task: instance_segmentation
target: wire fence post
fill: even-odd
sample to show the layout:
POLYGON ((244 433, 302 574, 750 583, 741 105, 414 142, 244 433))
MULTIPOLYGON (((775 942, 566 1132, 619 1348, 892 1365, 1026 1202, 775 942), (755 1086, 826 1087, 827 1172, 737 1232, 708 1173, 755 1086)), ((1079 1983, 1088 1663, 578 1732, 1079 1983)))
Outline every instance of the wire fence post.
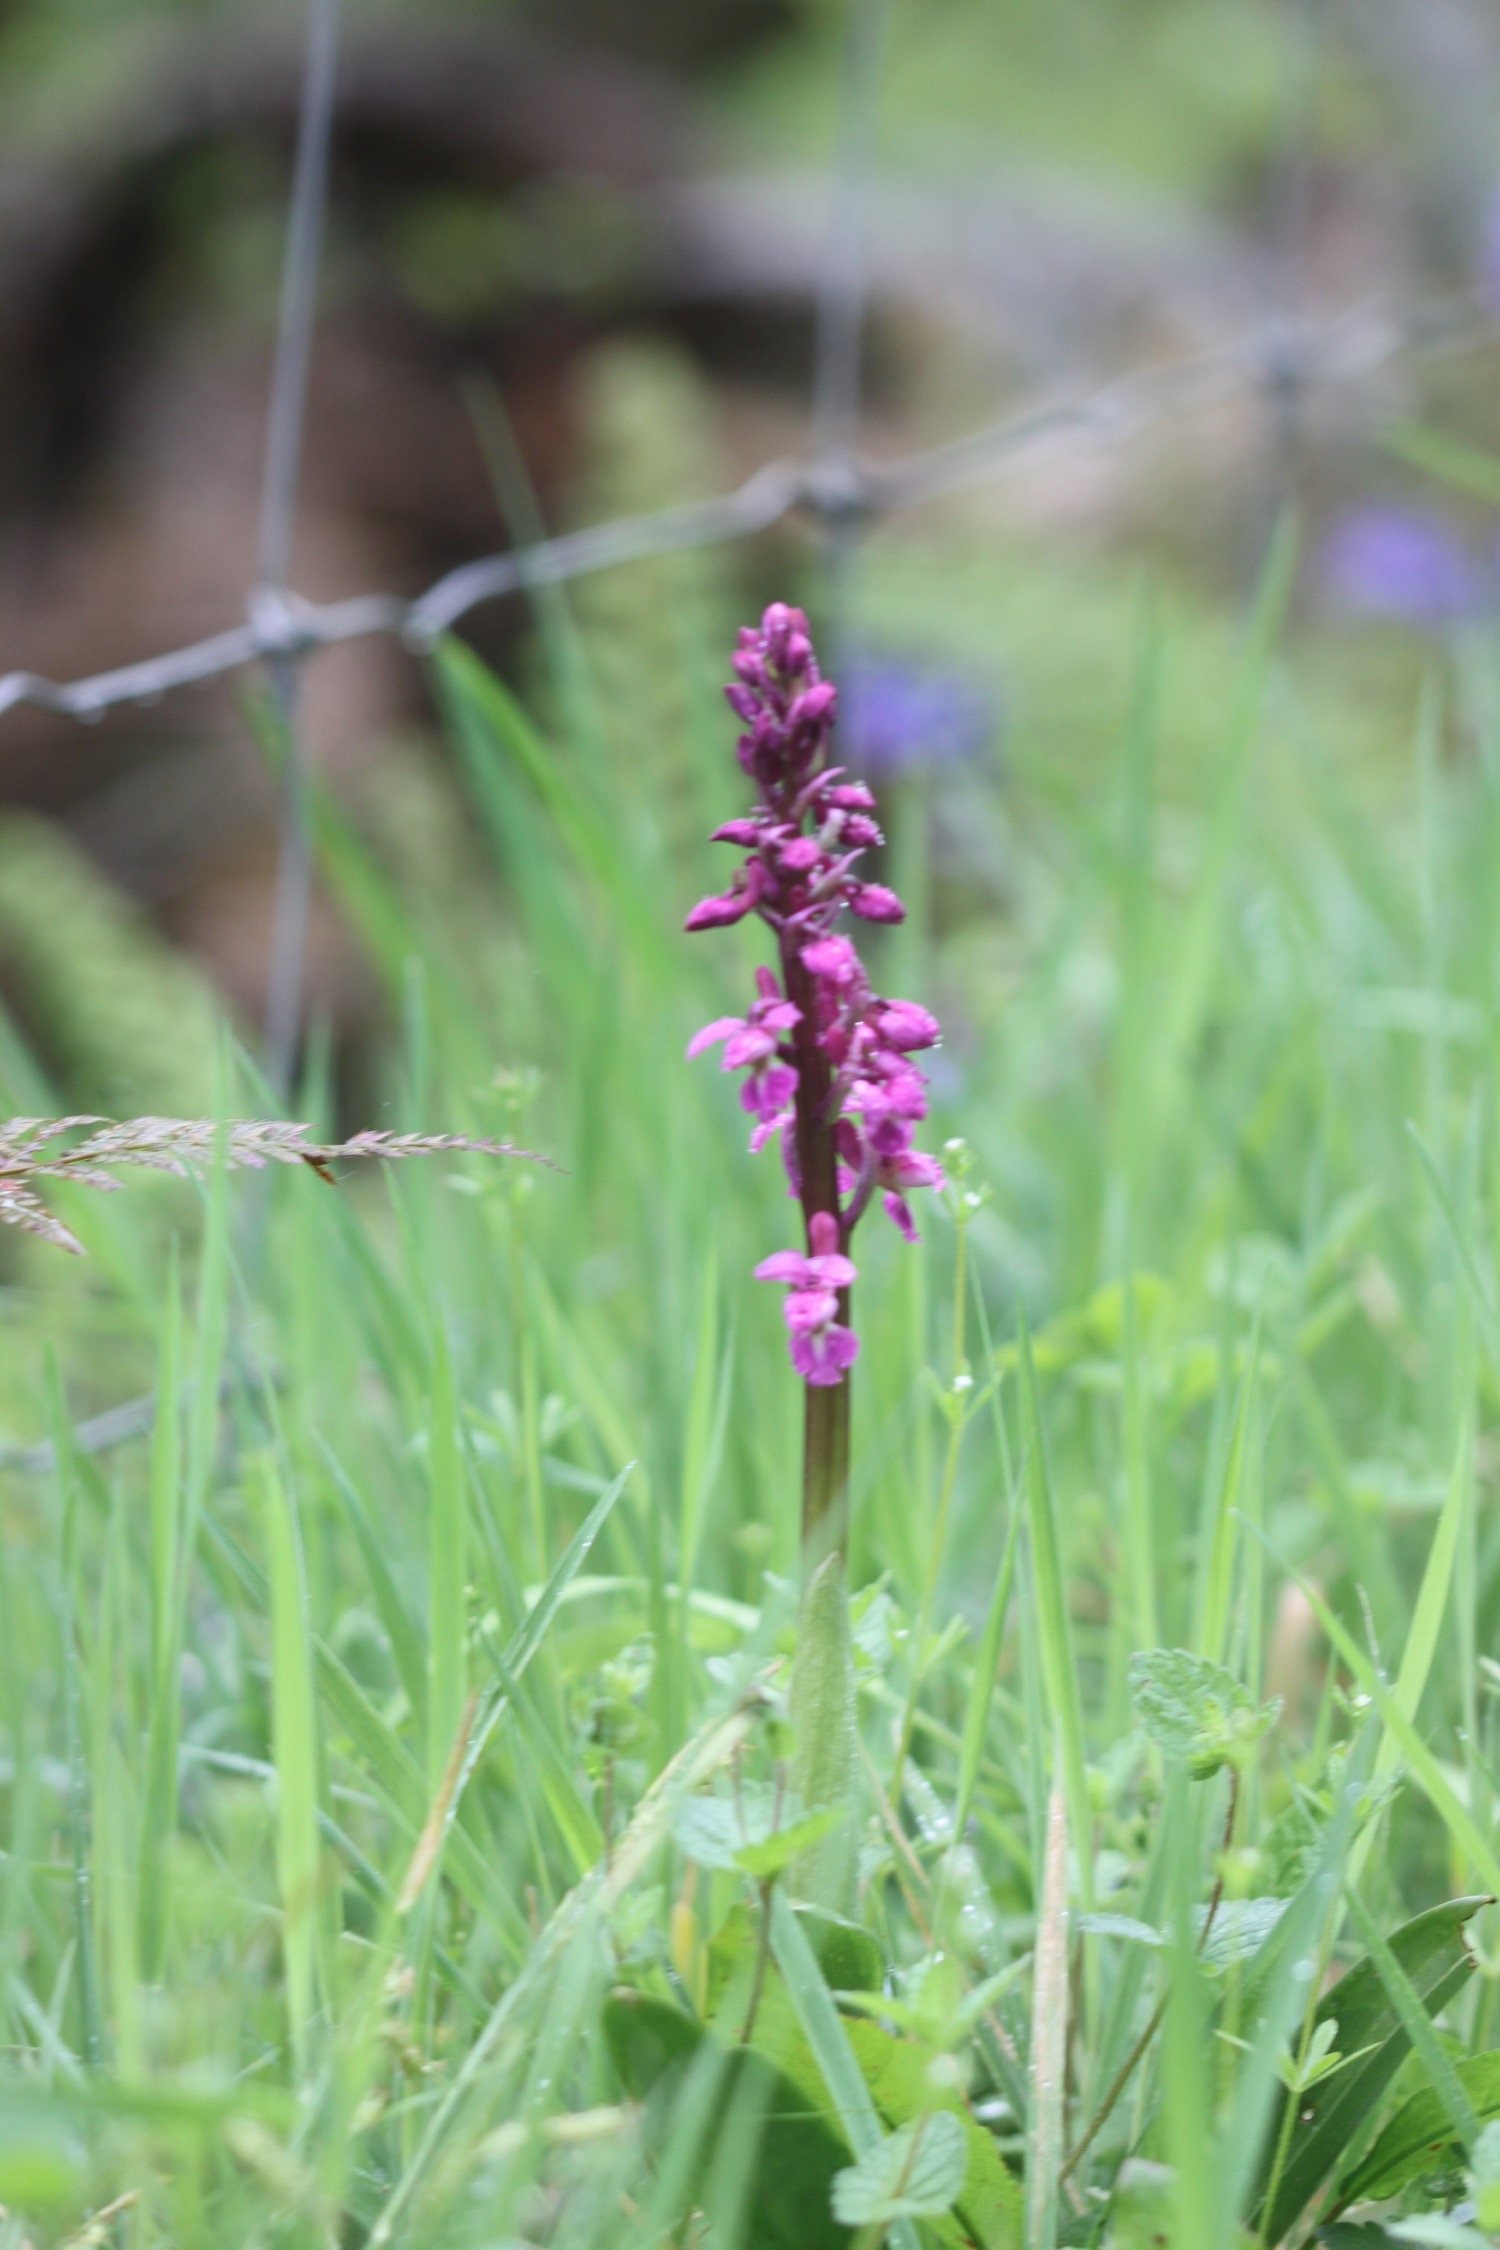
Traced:
POLYGON ((828 247, 817 305, 813 382, 812 465, 825 525, 825 597, 828 636, 836 670, 846 652, 854 570, 868 504, 857 456, 869 272, 868 209, 889 0, 850 0, 841 72, 839 139, 828 247))
POLYGON ((305 744, 300 723, 301 668, 306 652, 288 599, 310 359, 325 216, 337 68, 341 0, 310 0, 307 44, 300 101, 295 170, 279 306, 277 346, 269 401, 259 526, 258 579, 250 599, 250 624, 262 637, 283 762, 281 830, 272 923, 264 1040, 266 1076, 277 1097, 290 1093, 302 1028, 312 864, 305 744))

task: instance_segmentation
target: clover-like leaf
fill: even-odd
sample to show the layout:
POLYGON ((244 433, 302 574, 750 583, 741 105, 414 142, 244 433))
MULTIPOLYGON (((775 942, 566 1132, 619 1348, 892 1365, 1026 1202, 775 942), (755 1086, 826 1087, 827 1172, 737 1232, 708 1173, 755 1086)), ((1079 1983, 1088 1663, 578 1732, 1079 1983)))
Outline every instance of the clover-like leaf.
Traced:
POLYGON ((887 2227, 903 2218, 936 2218, 949 2210, 963 2187, 968 2163, 968 2142, 961 2119, 950 2111, 936 2110, 901 2127, 866 2152, 856 2164, 837 2173, 832 2184, 833 2213, 840 2223, 852 2227, 887 2227))
POLYGON ((1258 1706, 1244 1687, 1225 1668, 1189 1651, 1160 1649, 1134 1654, 1130 1664, 1130 1688, 1137 1716, 1145 1731, 1167 1756, 1184 1762, 1193 1775, 1206 1778, 1227 1765, 1241 1765, 1276 1720, 1280 1700, 1258 1706))

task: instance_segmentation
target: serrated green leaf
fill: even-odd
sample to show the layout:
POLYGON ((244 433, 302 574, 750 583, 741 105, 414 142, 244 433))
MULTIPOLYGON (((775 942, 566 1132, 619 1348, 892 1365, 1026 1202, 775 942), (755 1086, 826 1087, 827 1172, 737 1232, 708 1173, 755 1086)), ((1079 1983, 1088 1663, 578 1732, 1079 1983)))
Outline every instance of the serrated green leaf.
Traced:
POLYGON ((1226 1765, 1240 1763, 1275 1722, 1280 1703, 1257 1706, 1243 1686, 1224 1667, 1183 1649, 1159 1649, 1135 1653, 1129 1667, 1130 1689, 1138 1719, 1149 1736, 1167 1756, 1185 1763, 1193 1775, 1206 1778, 1226 1765))
POLYGON ((848 2227, 888 2226, 901 2217, 932 2218, 950 2210, 963 2184, 968 2162, 965 2134, 959 2118, 939 2110, 900 2128, 835 2177, 832 2193, 834 2215, 848 2227))
POLYGON ((967 2149, 967 2171, 956 2201, 956 2219, 981 2250, 1020 2250, 1023 2220, 1022 2192, 990 2135, 969 2112, 962 2097, 942 2069, 945 2057, 916 2040, 894 2036, 875 2022, 846 2023, 847 2036, 882 2121, 892 2129, 939 2108, 957 2117, 964 2130, 967 2149))

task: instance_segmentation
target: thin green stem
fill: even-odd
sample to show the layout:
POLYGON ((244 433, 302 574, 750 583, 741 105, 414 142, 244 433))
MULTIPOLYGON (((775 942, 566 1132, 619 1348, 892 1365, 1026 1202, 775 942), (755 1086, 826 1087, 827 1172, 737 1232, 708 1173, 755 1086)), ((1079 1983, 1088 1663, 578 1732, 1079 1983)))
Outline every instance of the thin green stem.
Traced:
POLYGON ((891 1801, 899 1806, 902 1781, 915 1723, 916 1706, 929 1649, 932 1619, 946 1546, 960 1448, 968 1419, 964 1406, 968 1376, 966 1352, 966 1223, 961 1206, 957 1222, 953 1306, 953 1383, 948 1397, 949 1433, 917 1623, 913 1636, 911 1670, 890 1784, 891 1801))

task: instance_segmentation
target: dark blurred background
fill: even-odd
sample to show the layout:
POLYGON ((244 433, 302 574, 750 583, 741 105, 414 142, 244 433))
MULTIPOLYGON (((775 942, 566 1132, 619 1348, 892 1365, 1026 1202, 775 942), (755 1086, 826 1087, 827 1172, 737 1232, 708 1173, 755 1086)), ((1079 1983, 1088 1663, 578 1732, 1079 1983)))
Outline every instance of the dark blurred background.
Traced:
MULTIPOLYGON (((727 487, 766 457, 807 451, 816 299, 829 256, 847 12, 841 0, 346 0, 329 226, 308 415, 293 583, 311 598, 420 587, 532 522, 552 530, 727 487)), ((1261 335, 1268 365, 1288 321, 1500 289, 1500 12, 1487 0, 891 0, 866 197, 870 291, 863 442, 877 455, 957 434, 1033 396, 1261 335)), ((245 613, 306 17, 280 0, 0 0, 0 663, 72 678, 217 630, 245 613)), ((1341 696, 1340 721, 1367 748, 1440 637, 1489 612, 1500 565, 1483 493, 1433 489, 1388 433, 1435 419, 1477 448, 1495 438, 1493 346, 1466 333, 1462 346, 1403 358, 1362 382, 1292 395, 1270 375, 1117 445, 1058 445, 873 547, 860 619, 868 757, 944 756, 954 726, 997 754, 1062 762, 1118 721, 1114 627, 1146 560, 1209 624, 1242 605, 1282 502, 1306 519, 1300 617, 1341 696)), ((65 1084, 81 1098, 187 1103, 202 1083, 193 1036, 204 970, 249 1026, 263 1008, 276 845, 275 790, 233 682, 80 727, 23 709, 0 721, 0 993, 65 1084)), ((401 851, 441 851, 441 822, 420 779, 440 761, 420 669, 391 643, 361 640, 306 668, 305 732, 318 767, 401 851)), ((314 1007, 357 1047, 373 1005, 352 942, 320 906, 310 960, 314 1007)), ((792 529, 714 563, 728 601, 751 601, 805 568, 809 534, 792 529)), ((517 602, 478 611, 463 630, 525 684, 528 617, 517 602)))

